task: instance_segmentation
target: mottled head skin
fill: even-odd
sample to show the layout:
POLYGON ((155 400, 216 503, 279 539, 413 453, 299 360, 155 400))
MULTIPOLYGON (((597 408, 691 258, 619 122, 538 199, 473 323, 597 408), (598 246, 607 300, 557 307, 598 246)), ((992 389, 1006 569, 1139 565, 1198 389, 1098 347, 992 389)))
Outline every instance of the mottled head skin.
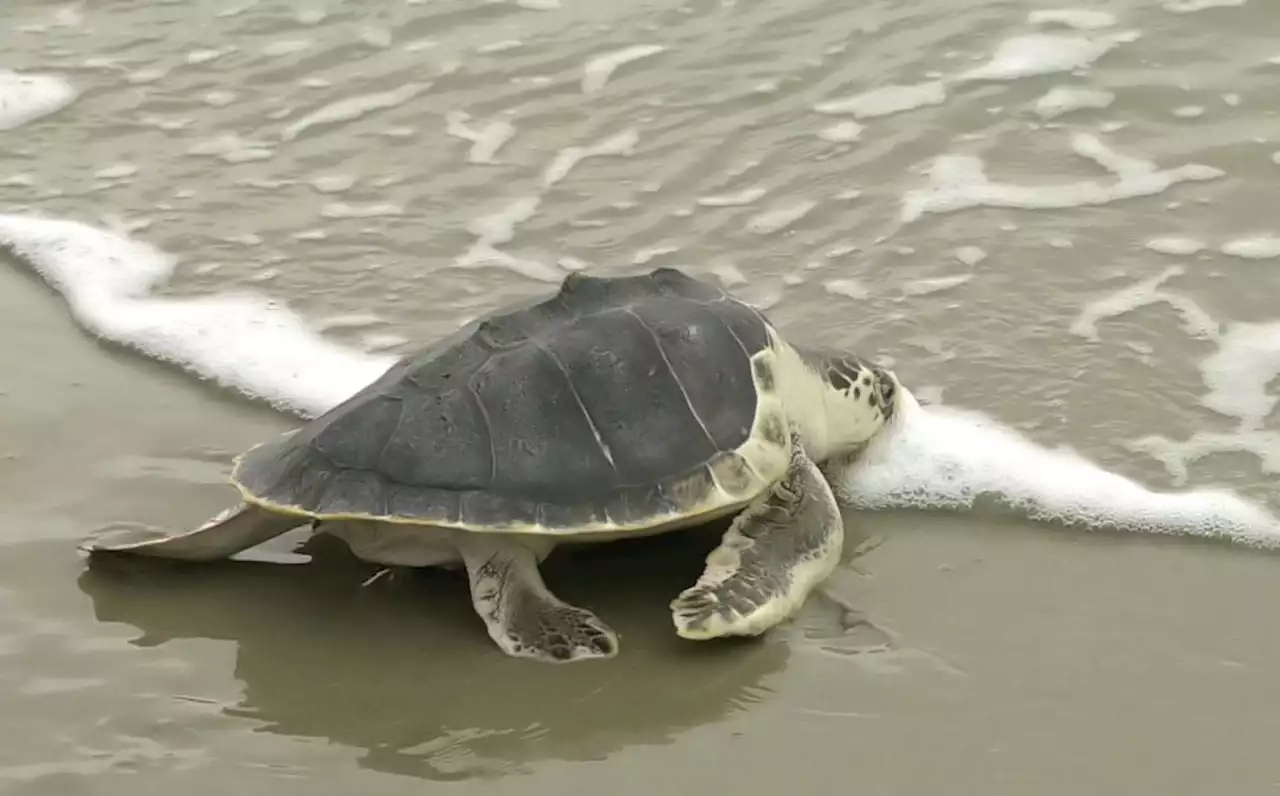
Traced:
POLYGON ((784 359, 779 378, 789 416, 803 439, 806 450, 816 463, 832 459, 848 459, 859 454, 893 417, 902 394, 902 387, 892 372, 845 351, 814 348, 789 347, 791 354, 784 359))
POLYGON ((818 352, 817 357, 817 367, 830 386, 845 398, 855 403, 864 402, 871 408, 879 411, 886 422, 893 416, 898 385, 896 376, 890 371, 867 362, 849 353, 841 352, 818 352))

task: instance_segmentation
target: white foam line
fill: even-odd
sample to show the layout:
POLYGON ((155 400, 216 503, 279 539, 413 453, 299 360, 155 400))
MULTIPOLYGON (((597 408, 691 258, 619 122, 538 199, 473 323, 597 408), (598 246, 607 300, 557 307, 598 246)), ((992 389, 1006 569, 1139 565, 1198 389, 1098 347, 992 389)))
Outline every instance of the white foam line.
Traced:
POLYGON ((1043 185, 1022 185, 992 181, 986 176, 983 162, 977 156, 952 154, 937 157, 927 169, 929 186, 908 191, 902 199, 900 217, 903 224, 915 221, 927 213, 949 213, 976 207, 1031 209, 1063 209, 1087 206, 1100 206, 1127 199, 1156 195, 1179 183, 1217 179, 1225 173, 1214 167, 1193 163, 1167 169, 1157 169, 1154 164, 1113 151, 1092 135, 1078 134, 1072 138, 1072 146, 1076 153, 1095 161, 1120 179, 1110 184, 1089 180, 1043 185))
POLYGON ((1156 492, 1118 474, 1108 472, 1071 451, 1045 448, 980 413, 943 406, 922 407, 906 394, 891 429, 868 447, 863 459, 839 481, 843 498, 853 505, 865 508, 972 508, 980 497, 992 497, 1036 520, 1101 529, 1219 538, 1254 547, 1280 548, 1280 522, 1266 510, 1227 490, 1202 489, 1177 492, 1156 492))
POLYGON ((431 86, 431 83, 410 83, 392 90, 345 98, 324 106, 288 125, 281 131, 281 140, 292 141, 303 132, 315 126, 353 121, 374 112, 400 106, 431 86))
MULTIPOLYGON (((171 276, 174 258, 146 244, 79 223, 33 216, 0 215, 0 243, 33 269, 64 297, 78 323, 93 333, 305 418, 315 416, 338 404, 382 374, 395 360, 327 342, 309 323, 283 305, 253 294, 228 294, 198 298, 162 298, 151 294, 171 276)), ((966 508, 982 495, 994 496, 1040 520, 1150 532, 1224 537, 1249 545, 1280 546, 1280 525, 1266 511, 1223 490, 1156 493, 1068 452, 1046 449, 979 413, 938 406, 923 408, 904 390, 901 407, 889 430, 871 445, 857 465, 835 478, 840 493, 857 507, 966 508)))
POLYGON ((1246 453, 1255 455, 1259 459, 1261 471, 1267 474, 1280 473, 1280 433, 1255 429, 1224 432, 1197 431, 1186 440, 1178 441, 1159 435, 1149 435, 1126 444, 1131 451, 1145 453, 1164 465, 1176 487, 1188 482, 1190 465, 1208 456, 1220 453, 1246 453))
POLYGON ((1090 109, 1105 109, 1113 103, 1116 95, 1110 91, 1074 86, 1057 86, 1044 95, 1035 103, 1034 110, 1042 119, 1050 120, 1075 111, 1090 109))
POLYGON ((452 262, 452 266, 458 268, 501 267, 530 279, 557 285, 564 277, 565 273, 540 261, 526 258, 520 258, 498 249, 482 240, 472 245, 468 250, 452 262))
POLYGON ((1147 454, 1164 466, 1176 487, 1188 482, 1190 465, 1210 455, 1220 453, 1250 453, 1258 458, 1261 470, 1268 475, 1280 472, 1280 433, 1263 428, 1266 420, 1277 404, 1277 398, 1268 393, 1268 387, 1280 371, 1280 322, 1262 323, 1235 322, 1223 328, 1190 297, 1164 289, 1162 283, 1184 271, 1178 266, 1089 303, 1071 327, 1073 333, 1098 341, 1097 321, 1159 302, 1167 303, 1182 315, 1183 329, 1191 337, 1210 340, 1217 345, 1217 351, 1200 362, 1201 378, 1207 390, 1199 402, 1208 409, 1237 420, 1237 427, 1230 431, 1197 430, 1181 442, 1161 435, 1148 435, 1127 443, 1128 450, 1147 454))
POLYGON ((10 250, 64 297, 76 321, 94 335, 175 365, 224 387, 304 417, 320 414, 378 377, 394 361, 392 357, 371 355, 324 340, 299 315, 281 303, 248 292, 196 298, 168 298, 151 295, 171 277, 175 258, 146 244, 76 222, 32 216, 0 215, 0 245, 10 250))
POLYGON ((1230 240, 1222 244, 1219 251, 1229 256, 1255 260, 1280 258, 1280 236, 1272 234, 1259 234, 1230 240))
POLYGON ((814 109, 819 113, 831 115, 851 115, 861 118, 874 118, 940 104, 946 100, 945 85, 940 79, 912 85, 886 85, 846 98, 833 100, 817 104, 814 109))
POLYGON ((1115 15, 1108 12, 1087 9, 1066 8, 1062 9, 1039 10, 1030 12, 1027 19, 1030 24, 1037 25, 1060 25, 1079 30, 1096 30, 1114 26, 1118 21, 1115 15))
POLYGON ((1184 330, 1189 336, 1199 339, 1215 339, 1219 334, 1219 324, 1191 298, 1181 294, 1161 289, 1164 283, 1174 276, 1184 274, 1182 266, 1170 266, 1160 274, 1138 282, 1088 303, 1070 327, 1072 333, 1094 342, 1100 341, 1097 326, 1099 321, 1119 316, 1143 307, 1162 302, 1168 304, 1181 314, 1184 330))
POLYGON ((247 140, 234 133, 224 133, 215 138, 209 139, 195 143, 188 148, 188 154, 200 156, 217 157, 228 163, 234 164, 266 160, 274 156, 274 150, 262 142, 247 140))
POLYGON ((467 162, 475 164, 493 164, 496 153, 515 136, 516 129, 512 123, 504 119, 495 120, 478 129, 473 129, 468 123, 471 119, 471 115, 464 111, 457 110, 446 113, 446 134, 471 142, 472 146, 467 154, 467 162))
POLYGON ((591 146, 570 146, 559 151, 544 171, 543 180, 543 187, 551 187, 563 180, 573 168, 588 158, 606 156, 628 156, 634 153, 640 137, 634 129, 626 129, 591 146))
POLYGON ((596 93, 603 88, 616 70, 626 64, 664 52, 666 48, 661 45, 636 45, 594 57, 584 64, 581 86, 582 91, 587 94, 596 93))
POLYGON ((1209 390, 1202 402, 1206 407, 1225 415, 1239 418, 1241 430, 1259 430, 1276 405, 1277 398, 1268 394, 1267 387, 1280 372, 1280 322, 1262 323, 1237 322, 1230 325, 1219 341, 1219 350, 1202 361, 1200 367, 1202 379, 1209 390))
POLYGON ((1035 34, 1014 37, 1001 42, 986 63, 958 75, 955 79, 962 81, 1004 81, 1077 70, 1087 68, 1119 45, 1136 41, 1141 35, 1136 31, 1127 31, 1122 33, 1065 35, 1035 34))
POLYGON ((1244 6, 1247 0, 1174 0, 1163 4, 1163 9, 1176 14, 1187 14, 1215 8, 1230 8, 1244 6))
MULTIPOLYGON (((889 84, 848 97, 825 101, 813 106, 817 113, 873 118, 939 105, 946 101, 949 88, 956 84, 977 81, 1012 81, 1032 77, 1085 70, 1120 45, 1138 40, 1141 33, 1132 31, 1102 33, 1098 31, 1117 22, 1112 14, 1074 9, 1058 9, 1030 13, 1029 20, 1032 24, 1057 24, 1074 28, 1078 31, 1069 35, 1042 33, 1015 36, 1001 41, 987 61, 974 68, 915 84, 889 84)), ((1038 111, 1046 118, 1086 107, 1107 107, 1106 92, 1062 88, 1042 99, 1038 111)))

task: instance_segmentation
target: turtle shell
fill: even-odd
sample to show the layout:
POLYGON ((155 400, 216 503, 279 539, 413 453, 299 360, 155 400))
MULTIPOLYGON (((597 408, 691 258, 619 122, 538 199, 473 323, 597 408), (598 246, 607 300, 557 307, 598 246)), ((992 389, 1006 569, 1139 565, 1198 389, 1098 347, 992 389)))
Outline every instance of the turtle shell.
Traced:
POLYGON ((743 505, 784 473, 788 459, 787 421, 773 383, 778 344, 773 329, 759 312, 715 287, 668 267, 644 275, 610 278, 570 275, 555 296, 488 316, 456 334, 401 359, 372 384, 302 428, 254 448, 237 459, 232 478, 246 500, 274 510, 324 519, 374 519, 478 531, 566 534, 649 529, 731 511, 743 505))

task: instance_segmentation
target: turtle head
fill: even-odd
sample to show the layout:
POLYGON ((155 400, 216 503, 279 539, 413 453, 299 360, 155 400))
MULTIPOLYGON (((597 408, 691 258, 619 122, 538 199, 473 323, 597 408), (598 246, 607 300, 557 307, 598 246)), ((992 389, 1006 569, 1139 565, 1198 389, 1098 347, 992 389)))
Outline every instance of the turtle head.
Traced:
POLYGON ((848 411, 860 425, 865 425, 866 416, 869 412, 873 417, 871 422, 881 424, 892 418, 896 408, 900 385, 896 376, 892 371, 867 362, 851 354, 836 354, 825 357, 824 368, 821 373, 827 384, 848 406, 848 411))
POLYGON ((820 440, 806 440, 808 444, 821 450, 825 456, 853 456, 859 453, 895 415, 903 390, 898 378, 891 370, 875 365, 846 351, 806 350, 800 353, 810 375, 808 391, 821 395, 820 405, 821 420, 810 424, 813 435, 820 435, 820 440))

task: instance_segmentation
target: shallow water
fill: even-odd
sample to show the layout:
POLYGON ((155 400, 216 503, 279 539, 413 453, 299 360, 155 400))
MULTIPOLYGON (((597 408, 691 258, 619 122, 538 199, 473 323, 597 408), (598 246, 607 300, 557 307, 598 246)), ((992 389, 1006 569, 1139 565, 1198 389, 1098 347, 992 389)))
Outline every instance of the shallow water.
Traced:
MULTIPOLYGON (((1274 511, 1280 444, 1268 385, 1280 369, 1280 236, 1272 201, 1280 154, 1280 9, 1262 0, 1048 2, 722 2, 614 4, 561 0, 498 2, 50 4, 12 0, 0 12, 3 48, 0 100, 0 239, 25 253, 0 269, 0 790, 41 794, 249 791, 402 794, 436 783, 495 795, 588 786, 620 793, 858 789, 870 793, 1268 792, 1280 783, 1272 753, 1280 646, 1268 609, 1280 596, 1274 553, 1141 533, 1101 534, 983 512, 851 511, 851 537, 880 543, 836 573, 832 586, 875 626, 830 643, 817 613, 754 644, 686 645, 673 637, 664 605, 696 576, 714 533, 619 545, 560 560, 547 573, 556 590, 597 610, 624 634, 622 655, 604 664, 548 668, 505 659, 485 639, 458 575, 431 571, 362 584, 374 571, 335 545, 312 541, 306 566, 242 560, 198 569, 138 564, 87 569, 74 540, 113 521, 188 527, 225 506, 230 457, 297 419, 108 341, 187 358, 178 364, 306 415, 342 397, 381 362, 315 339, 387 356, 505 303, 545 292, 570 269, 609 274, 675 264, 733 287, 796 338, 843 345, 892 365, 922 399, 981 411, 1046 446, 1063 446, 1156 490, 1223 486, 1274 511), (66 230, 21 221, 33 214, 114 230, 176 257, 171 280, 147 251, 73 246, 66 230)), ((940 474, 1083 498, 1093 516, 1134 510, 1082 471, 1029 455, 1013 470, 938 443, 940 474)))

